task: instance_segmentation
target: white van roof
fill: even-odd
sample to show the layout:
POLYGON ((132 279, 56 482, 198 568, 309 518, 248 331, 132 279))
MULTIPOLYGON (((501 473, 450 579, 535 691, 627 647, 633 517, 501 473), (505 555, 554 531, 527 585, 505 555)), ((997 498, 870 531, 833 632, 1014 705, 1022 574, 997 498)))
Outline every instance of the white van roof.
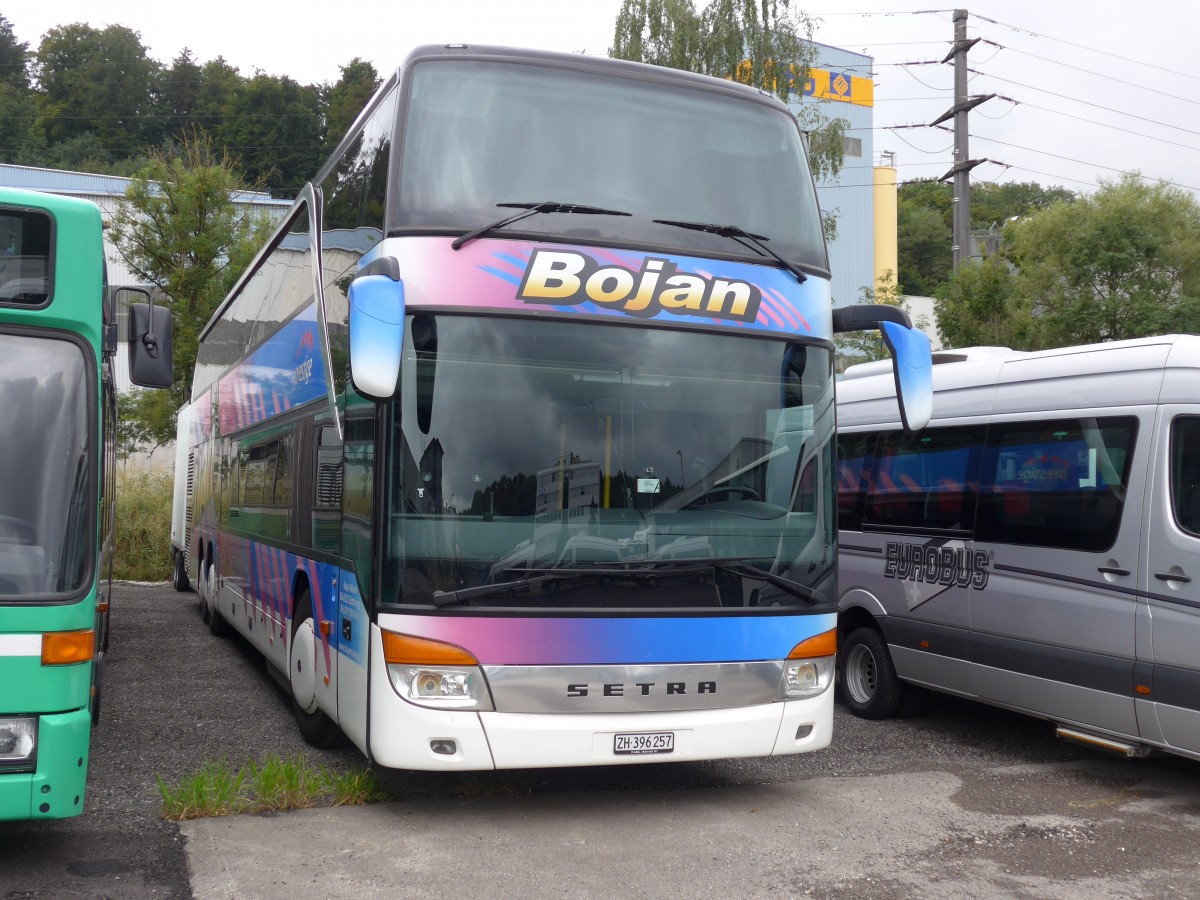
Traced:
MULTIPOLYGON (((980 347, 934 353, 934 420, 961 419, 993 413, 1116 407, 1173 402, 1200 402, 1200 335, 1169 335, 1027 352, 1000 347, 980 347)), ((870 424, 882 427, 900 427, 891 360, 851 367, 837 384, 839 426, 870 424)))

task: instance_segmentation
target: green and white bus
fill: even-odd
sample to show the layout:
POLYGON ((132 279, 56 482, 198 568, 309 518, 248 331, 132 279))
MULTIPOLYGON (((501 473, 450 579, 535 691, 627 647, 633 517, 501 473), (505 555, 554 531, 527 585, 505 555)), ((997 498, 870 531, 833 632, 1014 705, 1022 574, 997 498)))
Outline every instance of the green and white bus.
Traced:
MULTIPOLYGON (((113 538, 116 399, 113 374, 117 340, 114 302, 107 294, 100 210, 87 201, 16 190, 0 190, 0 447, 0 820, 67 817, 82 813, 91 729, 98 722, 100 673, 107 648, 113 538)), ((140 304, 130 309, 130 375, 135 384, 163 387, 171 382, 169 309, 140 304)))

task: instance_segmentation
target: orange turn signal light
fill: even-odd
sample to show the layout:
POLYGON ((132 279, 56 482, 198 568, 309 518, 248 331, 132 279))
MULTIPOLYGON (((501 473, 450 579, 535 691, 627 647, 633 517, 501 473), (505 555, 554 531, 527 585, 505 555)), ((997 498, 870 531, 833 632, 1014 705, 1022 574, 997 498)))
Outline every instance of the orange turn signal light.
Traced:
POLYGON ((42 650, 41 659, 43 665, 57 665, 81 663, 93 659, 95 652, 95 638, 93 630, 43 633, 42 637, 42 650))
POLYGON ((814 636, 796 645, 788 655, 788 659, 802 659, 835 656, 837 647, 837 638, 836 629, 832 629, 823 633, 814 636))
POLYGON ((389 664, 428 666, 475 666, 479 664, 477 659, 467 651, 456 645, 419 637, 384 631, 382 637, 385 662, 389 664))

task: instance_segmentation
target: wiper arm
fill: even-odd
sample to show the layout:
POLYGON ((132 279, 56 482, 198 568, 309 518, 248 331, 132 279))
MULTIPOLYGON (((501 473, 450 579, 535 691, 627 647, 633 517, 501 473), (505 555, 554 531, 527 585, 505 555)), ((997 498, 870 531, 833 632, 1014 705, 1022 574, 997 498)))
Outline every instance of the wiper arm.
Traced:
POLYGON ((708 233, 731 238, 773 258, 777 261, 796 277, 799 283, 805 282, 808 276, 797 266, 769 247, 766 243, 769 239, 765 236, 751 233, 735 225, 724 225, 683 221, 654 219, 655 223, 708 233))
POLYGON ((435 606, 442 607, 495 594, 522 589, 547 582, 577 577, 576 572, 554 572, 542 571, 541 574, 512 581, 468 587, 450 591, 434 591, 433 600, 435 606))
POLYGON ((655 580, 658 573, 666 571, 674 575, 711 573, 712 565, 706 560, 685 560, 677 562, 672 561, 660 566, 653 562, 619 563, 608 564, 603 562, 574 567, 519 567, 520 571, 530 573, 529 577, 506 582, 469 587, 451 591, 435 591, 433 595, 434 606, 442 607, 505 592, 512 592, 543 584, 551 585, 561 581, 579 581, 583 579, 600 579, 655 580))
POLYGON ((645 560, 632 563, 600 564, 606 573, 639 574, 645 575, 652 572, 687 573, 714 569, 764 581, 792 595, 815 602, 820 599, 816 592, 806 585, 774 574, 750 563, 743 557, 708 558, 698 557, 673 560, 645 560))
POLYGON ((748 563, 735 561, 713 561, 713 567, 720 570, 764 581, 792 595, 815 603, 820 599, 815 591, 806 585, 775 574, 748 563))
POLYGON ((517 208, 521 211, 458 237, 451 244, 452 249, 457 250, 466 243, 493 231, 501 229, 522 219, 543 213, 569 213, 589 215, 631 216, 631 213, 584 205, 563 203, 552 201, 530 203, 501 203, 496 206, 507 208, 517 208))

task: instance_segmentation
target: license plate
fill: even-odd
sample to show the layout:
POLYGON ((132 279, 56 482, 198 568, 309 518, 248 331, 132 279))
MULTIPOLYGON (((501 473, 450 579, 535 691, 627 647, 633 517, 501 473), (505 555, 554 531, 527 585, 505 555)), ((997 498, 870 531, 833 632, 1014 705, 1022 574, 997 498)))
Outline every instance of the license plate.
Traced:
POLYGON ((620 733, 614 735, 614 753, 620 755, 655 754, 674 752, 674 734, 670 732, 657 732, 655 733, 620 733))

